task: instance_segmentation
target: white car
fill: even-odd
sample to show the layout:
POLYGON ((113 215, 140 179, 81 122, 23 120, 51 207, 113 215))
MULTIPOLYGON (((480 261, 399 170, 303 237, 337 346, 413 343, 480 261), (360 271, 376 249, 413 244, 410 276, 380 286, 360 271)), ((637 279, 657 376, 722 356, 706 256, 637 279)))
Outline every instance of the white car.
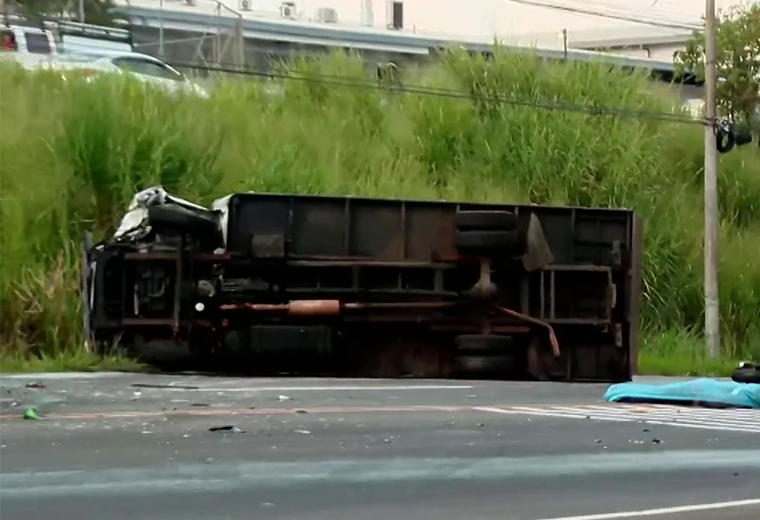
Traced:
POLYGON ((205 89, 192 82, 180 72, 158 59, 148 55, 129 52, 117 52, 102 56, 83 56, 79 57, 69 56, 56 62, 54 68, 61 70, 82 70, 92 74, 107 72, 119 74, 127 74, 143 82, 163 88, 171 92, 187 92, 203 98, 208 98, 208 94, 205 89))

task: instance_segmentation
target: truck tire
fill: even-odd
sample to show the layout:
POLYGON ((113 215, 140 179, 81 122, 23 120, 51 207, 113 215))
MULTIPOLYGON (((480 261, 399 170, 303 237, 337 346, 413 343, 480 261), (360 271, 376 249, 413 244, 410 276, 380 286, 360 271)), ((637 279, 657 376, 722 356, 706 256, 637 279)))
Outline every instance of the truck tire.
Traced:
POLYGON ((455 217, 455 225, 458 230, 495 230, 510 231, 516 229, 517 223, 517 216, 513 213, 505 211, 466 211, 458 212, 455 217))
POLYGON ((476 250, 498 250, 502 253, 508 253, 516 250, 519 244, 517 231, 483 231, 469 230, 467 231, 458 231, 455 237, 455 247, 460 250, 465 250, 469 251, 476 250))
POLYGON ((506 336, 480 334, 482 335, 460 335, 455 340, 459 352, 498 353, 510 350, 513 346, 513 339, 506 336))
POLYGON ((760 384, 760 367, 751 365, 739 368, 738 368, 733 372, 731 377, 734 382, 756 384, 760 384))
POLYGON ((515 365, 514 358, 510 356, 472 355, 458 356, 455 359, 457 373, 463 376, 469 377, 476 376, 495 376, 499 375, 504 376, 514 371, 515 365))
POLYGON ((164 205, 162 206, 153 206, 148 208, 148 216, 150 224, 160 232, 173 232, 179 234, 214 236, 218 234, 218 224, 213 216, 192 211, 186 208, 175 205, 164 205))

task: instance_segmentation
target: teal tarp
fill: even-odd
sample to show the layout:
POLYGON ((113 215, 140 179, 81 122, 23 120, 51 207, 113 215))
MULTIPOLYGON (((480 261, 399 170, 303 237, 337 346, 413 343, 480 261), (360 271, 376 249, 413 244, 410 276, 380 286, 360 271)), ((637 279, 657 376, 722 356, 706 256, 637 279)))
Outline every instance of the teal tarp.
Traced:
POLYGON ((619 402, 662 403, 681 404, 714 407, 727 407, 760 408, 760 384, 750 384, 704 378, 690 381, 672 383, 661 385, 652 385, 633 383, 623 383, 610 386, 604 396, 607 401, 619 402))

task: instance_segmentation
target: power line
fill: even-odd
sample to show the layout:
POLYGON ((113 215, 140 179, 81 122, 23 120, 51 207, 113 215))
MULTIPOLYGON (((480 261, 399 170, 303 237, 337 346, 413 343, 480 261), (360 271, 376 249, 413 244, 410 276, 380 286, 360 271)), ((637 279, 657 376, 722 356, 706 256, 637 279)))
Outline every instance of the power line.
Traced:
POLYGON ((629 14, 621 13, 616 14, 611 12, 607 13, 579 7, 573 7, 549 2, 545 0, 506 0, 506 1, 538 7, 563 11, 578 14, 588 15, 631 22, 646 25, 675 29, 694 31, 703 29, 702 25, 677 22, 660 21, 654 20, 649 20, 629 14))
POLYGON ((706 125, 707 119, 697 118, 672 113, 630 109, 597 105, 592 106, 565 102, 523 100, 508 96, 472 94, 451 89, 413 85, 385 85, 378 83, 337 76, 299 75, 268 71, 242 70, 194 65, 174 62, 171 66, 190 69, 275 79, 299 81, 351 88, 364 88, 377 91, 475 101, 482 101, 514 106, 547 110, 558 110, 568 112, 584 113, 595 116, 616 116, 640 119, 648 119, 687 124, 706 125))
MULTIPOLYGON (((668 16, 670 20, 676 19, 691 18, 691 16, 683 11, 683 4, 676 5, 671 2, 665 2, 661 0, 650 0, 647 6, 643 6, 647 11, 631 9, 629 5, 620 5, 631 3, 627 0, 620 1, 618 0, 580 0, 581 2, 589 7, 593 7, 605 9, 610 9, 617 13, 621 13, 630 14, 634 16, 645 17, 648 19, 652 15, 657 16, 658 20, 662 16, 668 16), (668 9, 669 5, 679 10, 675 11, 668 9)), ((696 10, 701 13, 701 10, 696 10)))

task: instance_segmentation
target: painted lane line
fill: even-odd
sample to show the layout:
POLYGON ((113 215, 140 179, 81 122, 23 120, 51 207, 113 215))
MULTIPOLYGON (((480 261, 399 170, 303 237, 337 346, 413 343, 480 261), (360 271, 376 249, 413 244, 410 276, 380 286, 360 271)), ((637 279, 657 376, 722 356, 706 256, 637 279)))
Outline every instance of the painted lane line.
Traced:
POLYGON ((651 516, 655 516, 676 514, 723 509, 742 507, 755 506, 760 505, 760 498, 725 502, 677 506, 665 508, 631 511, 574 516, 546 518, 540 520, 610 520, 651 516))
MULTIPOLYGON (((662 411, 655 411, 645 414, 631 414, 623 410, 607 410, 603 412, 596 410, 587 410, 587 418, 597 420, 601 417, 606 418, 618 418, 621 420, 636 420, 644 422, 653 420, 670 421, 677 423, 707 424, 730 427, 749 428, 753 428, 753 431, 760 431, 760 413, 756 417, 748 418, 725 418, 722 416, 693 416, 689 413, 670 412, 662 411)), ((574 415, 578 414, 580 410, 567 407, 557 407, 553 410, 558 410, 564 412, 568 412, 574 415)))
POLYGON ((647 424, 671 426, 689 428, 722 431, 741 432, 760 433, 760 428, 748 428, 725 426, 720 426, 713 424, 692 424, 676 422, 652 421, 646 421, 647 424))
MULTIPOLYGON (((663 407, 665 406, 658 406, 645 410, 636 410, 636 413, 649 414, 654 414, 667 413, 709 418, 735 419, 737 418, 760 421, 760 410, 748 409, 735 409, 737 408, 719 410, 677 406, 663 407)), ((589 406, 588 408, 606 412, 615 411, 632 411, 623 407, 611 407, 589 406)))
POLYGON ((377 391, 437 390, 456 389, 474 389, 473 385, 398 385, 394 386, 313 386, 307 387, 303 386, 277 387, 230 387, 232 388, 220 387, 208 388, 200 387, 192 389, 168 387, 153 388, 147 387, 143 390, 203 392, 265 392, 269 391, 276 392, 319 391, 360 391, 364 390, 377 391))
MULTIPOLYGON (((362 413, 442 412, 447 413, 472 410, 472 407, 460 406, 445 406, 425 405, 413 406, 341 407, 283 408, 210 408, 193 410, 137 411, 94 412, 80 413, 52 413, 43 415, 45 419, 54 420, 92 420, 105 419, 136 418, 198 416, 231 416, 264 415, 286 415, 299 414, 305 412, 313 414, 362 413)), ((0 416, 0 420, 23 420, 22 414, 0 416)))
MULTIPOLYGON (((472 410, 493 413, 508 414, 515 415, 536 416, 562 418, 581 419, 586 419, 587 415, 573 415, 558 413, 553 413, 550 411, 543 411, 539 410, 514 407, 510 409, 506 409, 493 407, 473 407, 472 410)), ((617 419, 613 419, 610 418, 606 419, 598 419, 601 420, 605 420, 615 422, 621 422, 617 419)))
POLYGON ((597 421, 618 422, 632 422, 699 429, 753 433, 760 433, 760 423, 742 423, 688 418, 682 413, 678 417, 664 416, 648 417, 644 414, 614 413, 603 413, 587 410, 582 407, 568 407, 557 406, 547 408, 525 407, 510 407, 506 408, 490 407, 474 407, 473 410, 504 414, 549 417, 572 419, 585 419, 597 421))
MULTIPOLYGON (((616 410, 612 409, 603 412, 597 410, 589 411, 590 414, 600 414, 610 416, 614 416, 637 417, 642 419, 667 419, 677 421, 723 423, 730 425, 744 426, 750 424, 760 426, 760 412, 750 416, 713 415, 694 414, 690 409, 669 411, 665 410, 655 410, 648 413, 636 414, 632 414, 624 410, 616 410)), ((577 410, 570 408, 562 408, 574 413, 578 413, 577 410)))
POLYGON ((748 424, 745 422, 710 421, 699 418, 695 419, 682 416, 677 417, 664 415, 654 416, 636 416, 624 414, 608 414, 604 415, 592 412, 585 414, 579 414, 576 410, 572 413, 524 411, 527 414, 571 418, 575 419, 582 418, 598 421, 637 422, 642 423, 689 427, 730 431, 755 432, 760 433, 760 423, 748 424))

